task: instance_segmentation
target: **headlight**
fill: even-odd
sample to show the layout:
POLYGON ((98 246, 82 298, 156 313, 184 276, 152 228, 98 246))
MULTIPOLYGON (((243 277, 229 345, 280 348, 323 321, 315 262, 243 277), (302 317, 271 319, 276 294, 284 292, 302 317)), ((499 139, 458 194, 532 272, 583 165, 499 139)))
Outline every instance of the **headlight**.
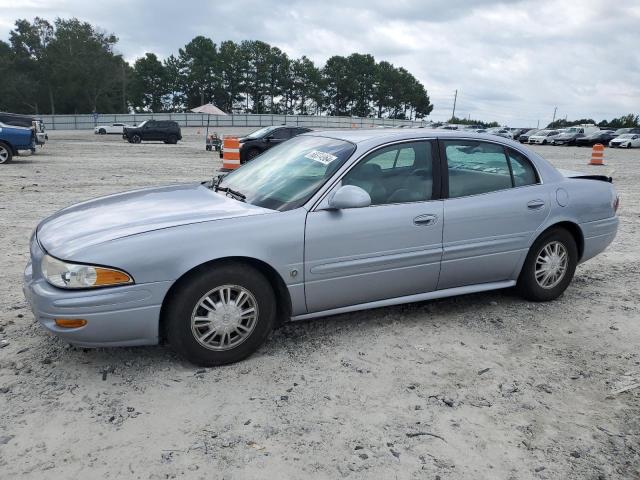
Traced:
POLYGON ((64 262, 45 254, 41 262, 41 269, 46 280, 51 284, 57 287, 69 289, 91 288, 96 287, 121 285, 133 283, 133 279, 124 272, 119 270, 96 266, 75 264, 64 262))

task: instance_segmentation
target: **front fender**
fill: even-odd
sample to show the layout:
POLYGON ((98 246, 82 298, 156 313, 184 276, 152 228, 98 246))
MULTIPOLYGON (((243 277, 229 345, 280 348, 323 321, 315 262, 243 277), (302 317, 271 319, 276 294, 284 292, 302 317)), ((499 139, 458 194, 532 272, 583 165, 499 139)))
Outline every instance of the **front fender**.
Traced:
POLYGON ((303 262, 306 210, 300 208, 291 211, 224 219, 156 230, 113 240, 78 251, 71 260, 84 263, 110 266, 123 269, 132 275, 136 284, 167 281, 174 282, 195 267, 211 261, 232 257, 244 257, 261 261, 273 268, 280 276, 291 293, 294 315, 304 309, 304 273, 303 262))

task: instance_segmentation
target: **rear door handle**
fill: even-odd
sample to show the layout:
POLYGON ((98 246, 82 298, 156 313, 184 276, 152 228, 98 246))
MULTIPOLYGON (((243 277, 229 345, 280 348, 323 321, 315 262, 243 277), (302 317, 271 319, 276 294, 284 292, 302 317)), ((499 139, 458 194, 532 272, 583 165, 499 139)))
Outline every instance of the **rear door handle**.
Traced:
POLYGON ((528 202, 527 205, 528 208, 534 210, 540 209, 544 207, 545 203, 543 200, 536 199, 528 202))
POLYGON ((413 221, 415 225, 420 226, 427 226, 436 224, 437 222, 438 217, 436 215, 428 214, 426 215, 421 215, 417 217, 415 217, 413 221))

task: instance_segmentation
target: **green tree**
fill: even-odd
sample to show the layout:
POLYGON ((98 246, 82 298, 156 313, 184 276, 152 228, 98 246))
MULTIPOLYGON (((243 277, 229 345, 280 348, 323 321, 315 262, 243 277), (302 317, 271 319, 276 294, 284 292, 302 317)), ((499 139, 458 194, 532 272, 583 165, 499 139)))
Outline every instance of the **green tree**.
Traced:
POLYGON ((620 117, 615 118, 610 121, 604 120, 598 124, 602 128, 616 129, 621 128, 629 128, 640 127, 640 116, 636 114, 631 113, 620 117))
POLYGON ((153 53, 146 53, 144 57, 137 59, 134 64, 132 77, 129 89, 129 96, 131 104, 135 111, 140 112, 159 112, 164 110, 163 100, 169 93, 166 71, 164 66, 153 53))
POLYGON ((214 95, 216 105, 224 111, 230 113, 239 108, 239 104, 244 98, 242 93, 245 87, 244 82, 244 75, 248 68, 247 58, 241 50, 239 45, 232 41, 223 41, 220 45, 218 53, 218 60, 217 64, 220 81, 214 95))
POLYGON ((186 97, 186 108, 190 109, 206 103, 212 101, 214 94, 218 85, 219 79, 216 74, 217 70, 217 49, 216 45, 212 40, 202 36, 197 36, 181 49, 179 49, 179 58, 184 70, 184 81, 183 90, 186 97))
POLYGON ((352 77, 349 62, 346 57, 338 56, 333 56, 328 59, 322 71, 322 74, 325 86, 326 107, 330 115, 345 116, 350 114, 351 108, 355 95, 355 83, 352 77))

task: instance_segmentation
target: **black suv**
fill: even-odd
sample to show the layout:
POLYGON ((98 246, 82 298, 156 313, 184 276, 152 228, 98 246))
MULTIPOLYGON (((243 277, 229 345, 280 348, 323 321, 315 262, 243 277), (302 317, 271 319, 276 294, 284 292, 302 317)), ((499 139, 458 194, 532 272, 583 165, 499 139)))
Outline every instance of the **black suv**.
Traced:
POLYGON ((240 159, 241 163, 245 163, 270 148, 300 134, 312 131, 308 128, 288 126, 269 126, 258 130, 244 137, 239 138, 240 146, 240 159))
POLYGON ((175 144, 182 139, 181 130, 177 122, 173 121, 147 120, 137 126, 131 127, 125 127, 123 131, 123 138, 127 140, 131 143, 139 143, 142 141, 163 141, 168 144, 175 144))

